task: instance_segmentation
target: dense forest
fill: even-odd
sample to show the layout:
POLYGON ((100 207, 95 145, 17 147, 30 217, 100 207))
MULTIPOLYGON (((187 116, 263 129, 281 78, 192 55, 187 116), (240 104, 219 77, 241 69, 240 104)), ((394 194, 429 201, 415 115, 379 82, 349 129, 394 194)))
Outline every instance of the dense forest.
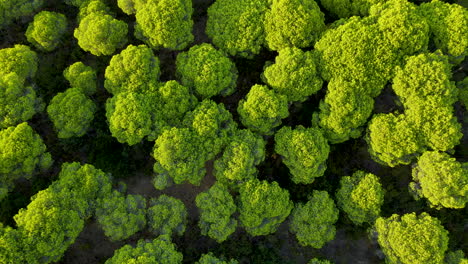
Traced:
POLYGON ((0 264, 87 263, 124 264, 235 263, 274 264, 353 264, 376 263, 401 264, 468 264, 468 1, 425 0, 0 0, 0 264))

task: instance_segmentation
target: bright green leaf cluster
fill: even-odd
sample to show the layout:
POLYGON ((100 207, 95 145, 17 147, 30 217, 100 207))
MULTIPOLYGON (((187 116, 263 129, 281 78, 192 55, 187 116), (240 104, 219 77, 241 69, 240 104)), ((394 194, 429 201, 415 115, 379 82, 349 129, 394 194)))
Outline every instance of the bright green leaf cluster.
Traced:
POLYGON ((238 205, 238 209, 240 214, 239 218, 242 225, 250 235, 255 236, 266 235, 274 233, 282 222, 285 220, 290 213, 293 207, 293 203, 290 199, 288 191, 280 187, 277 182, 269 183, 266 181, 260 181, 256 179, 247 182, 240 186, 239 193, 240 193, 238 205))
POLYGON ((21 238, 24 248, 26 263, 36 264, 43 263, 58 262, 66 250, 74 241, 84 227, 84 220, 80 217, 79 212, 70 207, 68 197, 64 197, 65 192, 59 193, 55 192, 50 189, 46 189, 33 196, 31 202, 26 209, 22 208, 14 218, 17 226, 17 230, 21 233, 21 238))
POLYGON ((87 95, 91 95, 95 93, 97 89, 97 75, 95 70, 91 67, 86 65, 81 62, 76 62, 65 69, 63 73, 64 77, 69 81, 71 87, 80 89, 83 93, 87 95))
POLYGON ((381 114, 374 116, 369 125, 369 131, 367 138, 369 145, 369 151, 374 159, 381 163, 392 167, 401 164, 409 164, 413 158, 425 151, 426 147, 436 150, 446 151, 452 149, 459 143, 462 136, 461 127, 453 113, 453 105, 458 99, 458 91, 451 79, 450 65, 446 57, 436 53, 425 53, 409 57, 406 64, 403 68, 397 67, 396 73, 393 83, 393 89, 398 96, 405 109, 405 113, 399 115, 391 114, 381 114))
POLYGON ((266 40, 268 47, 272 50, 280 50, 284 48, 291 47, 304 48, 312 46, 314 43, 325 29, 325 17, 317 4, 314 0, 302 1, 304 0, 273 0, 270 8, 265 16, 265 26, 266 40))
POLYGON ((208 17, 206 29, 206 33, 215 45, 232 56, 238 56, 250 58, 259 53, 265 43, 266 45, 264 25, 265 14, 268 9, 269 5, 268 1, 264 0, 239 0, 235 1, 229 0, 216 0, 208 9, 208 17))
POLYGON ((245 130, 239 130, 229 143, 225 149, 222 156, 214 162, 214 174, 218 181, 230 187, 237 187, 241 184, 249 180, 254 179, 257 173, 256 166, 260 164, 265 158, 265 149, 266 141, 260 136, 255 134, 249 130, 243 129, 245 130))
POLYGON ((161 195, 157 198, 150 199, 150 206, 147 212, 148 224, 149 228, 153 234, 158 235, 169 235, 176 234, 180 236, 185 232, 188 213, 186 208, 183 202, 178 199, 165 195, 161 195))
POLYGON ((22 123, 16 126, 8 128, 0 131, 0 174, 2 187, 7 188, 12 184, 15 179, 22 177, 30 177, 39 171, 48 169, 52 163, 52 159, 50 153, 46 152, 46 147, 41 138, 27 123, 22 123))
POLYGON ((320 191, 314 190, 312 196, 306 204, 297 204, 295 208, 291 214, 290 231, 296 235, 300 245, 305 246, 310 246, 314 248, 321 248, 328 242, 334 239, 336 232, 335 223, 338 219, 339 212, 333 200, 326 191, 320 191))
POLYGON ((89 15, 95 13, 93 14, 109 15, 114 16, 110 9, 103 0, 87 0, 87 2, 83 3, 84 4, 80 6, 79 12, 77 16, 77 21, 79 22, 84 18, 89 15))
POLYGON ((5 128, 19 124, 30 119, 38 112, 42 109, 42 104, 41 99, 37 98, 35 90, 30 86, 24 87, 24 81, 14 72, 4 75, 0 75, 0 128, 5 128))
POLYGON ((214 256, 213 253, 209 252, 210 253, 204 254, 201 257, 195 264, 238 264, 238 262, 236 260, 232 259, 228 261, 220 259, 214 256))
POLYGON ((369 14, 369 10, 372 5, 379 3, 383 3, 388 0, 320 0, 321 5, 328 11, 339 18, 345 18, 353 16, 366 16, 369 14))
POLYGON ((203 147, 202 139, 193 131, 187 128, 178 128, 174 127, 164 131, 157 139, 154 147, 153 156, 156 161, 154 165, 154 171, 158 174, 155 180, 155 187, 158 189, 164 189, 173 183, 180 184, 186 181, 198 186, 206 173, 205 164, 207 155, 203 147))
POLYGON ((451 4, 436 0, 431 1, 433 2, 422 3, 419 8, 421 13, 426 19, 429 25, 431 34, 433 35, 434 42, 437 48, 442 50, 444 54, 448 55, 451 61, 458 63, 462 61, 468 53, 468 10, 459 4, 451 4))
POLYGON ((271 135, 274 133, 274 129, 281 124, 281 120, 289 116, 287 96, 277 93, 263 85, 253 85, 245 99, 240 100, 237 108, 242 124, 244 125, 254 132, 266 135, 271 135))
POLYGON ((18 44, 11 48, 0 49, 0 65, 3 67, 0 67, 0 75, 4 75, 10 73, 16 73, 21 80, 31 79, 35 76, 38 66, 38 59, 37 54, 33 51, 27 46, 18 44))
POLYGON ((10 24, 16 19, 26 16, 28 16, 37 11, 43 6, 44 0, 2 0, 0 3, 0 28, 4 28, 10 24))
POLYGON ((201 235, 207 235, 220 243, 224 241, 236 230, 237 222, 232 216, 236 211, 236 206, 233 198, 226 187, 219 183, 215 183, 210 189, 197 195, 195 202, 200 212, 199 226, 201 230, 201 235))
POLYGON ((135 46, 133 45, 128 45, 121 53, 113 56, 105 72, 105 79, 104 86, 111 94, 116 95, 123 92, 136 92, 140 93, 149 92, 158 82, 160 73, 159 60, 154 54, 151 49, 144 45, 135 46))
POLYGON ((126 196, 115 190, 113 193, 105 197, 98 199, 97 203, 96 214, 97 221, 103 229, 106 236, 113 241, 117 241, 125 239, 146 227, 146 202, 145 198, 139 195, 128 195, 126 196))
POLYGON ((326 97, 320 103, 320 112, 318 113, 319 125, 323 128, 324 134, 331 144, 341 143, 351 138, 358 138, 361 134, 364 126, 371 115, 374 106, 374 102, 373 98, 360 92, 361 83, 358 81, 346 81, 341 78, 334 78, 329 81, 326 97))
POLYGON ((413 168, 413 178, 414 182, 410 183, 411 189, 419 196, 427 198, 432 206, 439 208, 443 207, 448 208, 464 208, 468 200, 468 163, 461 163, 450 157, 448 154, 435 151, 427 151, 418 160, 417 166, 413 168))
MULTIPOLYGON (((23 251, 23 246, 21 238, 21 232, 8 226, 4 226, 0 222, 0 263, 7 264, 25 263, 25 255, 23 251)), ((1 194, 0 197, 1 200, 1 194)))
POLYGON ((297 48, 285 48, 279 51, 279 55, 275 59, 275 63, 266 66, 262 77, 264 78, 266 83, 276 92, 284 95, 288 97, 288 101, 296 101, 303 102, 311 95, 315 93, 322 88, 323 81, 319 75, 316 59, 314 53, 310 51, 305 52, 297 48))
POLYGON ((90 126, 96 110, 96 104, 77 88, 68 88, 65 92, 56 94, 51 101, 47 109, 50 118, 54 125, 54 126, 58 133, 58 137, 60 138, 81 137, 86 133, 90 126))
POLYGON ((235 65, 222 51, 215 49, 210 43, 205 43, 191 47, 187 52, 178 53, 176 64, 177 73, 182 84, 193 89, 200 98, 205 99, 219 94, 225 96, 232 94, 236 88, 237 76, 237 70, 235 65))
POLYGON ((380 215, 380 210, 384 200, 384 191, 379 181, 378 177, 371 173, 367 173, 363 171, 357 171, 351 176, 345 176, 340 179, 340 188, 337 190, 336 197, 338 205, 347 215, 350 220, 355 224, 360 225, 366 222, 372 224, 380 215))
POLYGON ((290 127, 286 126, 280 129, 275 135, 275 152, 279 154, 282 158, 283 163, 289 168, 294 183, 311 184, 315 178, 323 175, 327 167, 326 163, 330 150, 327 140, 323 135, 322 131, 318 128, 304 128, 303 126, 299 126, 294 129, 290 127))
POLYGON ((92 54, 97 56, 106 55, 112 55, 116 49, 123 47, 127 41, 128 24, 123 21, 117 20, 105 12, 91 12, 85 16, 80 20, 78 28, 75 29, 74 33, 74 37, 78 40, 78 44, 83 50, 88 51, 92 54))
POLYGON ((326 260, 322 260, 315 258, 313 259, 312 259, 307 263, 310 264, 333 264, 330 261, 326 260))
POLYGON ((135 36, 139 39, 143 41, 151 47, 155 49, 165 48, 173 50, 181 50, 187 47, 194 39, 192 32, 193 22, 191 17, 193 12, 192 4, 192 0, 148 0, 140 4, 141 6, 136 9, 136 17, 135 36))
POLYGON ((233 119, 232 115, 225 107, 223 103, 217 104, 213 100, 206 99, 199 104, 192 112, 187 113, 183 121, 184 125, 194 131, 196 135, 198 135, 202 142, 204 150, 207 155, 207 159, 213 159, 228 143, 230 139, 234 136, 237 129, 237 124, 233 119))
POLYGON ((135 248, 127 244, 114 252, 114 256, 106 261, 105 264, 121 264, 125 263, 132 264, 182 264, 183 255, 180 252, 176 251, 176 247, 167 236, 160 236, 152 241, 146 240, 139 240, 135 248))
POLYGON ((395 214, 388 218, 377 218, 374 228, 377 236, 377 240, 385 256, 388 263, 417 264, 438 264, 443 263, 445 252, 448 247, 448 231, 444 229, 439 220, 425 213, 418 215, 412 213, 401 216, 395 214))
POLYGON ((65 15, 59 13, 46 11, 42 11, 35 15, 33 21, 29 25, 27 29, 25 34, 27 38, 28 42, 34 45, 38 49, 50 52, 57 48, 60 43, 66 32, 67 26, 67 21, 65 15))

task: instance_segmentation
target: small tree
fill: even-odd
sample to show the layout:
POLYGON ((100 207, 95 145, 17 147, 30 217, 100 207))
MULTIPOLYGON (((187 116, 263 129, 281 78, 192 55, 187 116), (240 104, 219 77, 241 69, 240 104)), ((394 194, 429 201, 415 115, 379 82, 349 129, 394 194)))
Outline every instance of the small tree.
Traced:
POLYGON ((264 78, 266 83, 276 92, 284 95, 288 97, 288 101, 294 101, 303 102, 311 95, 315 93, 322 88, 322 79, 320 78, 314 53, 310 52, 304 52, 297 48, 285 48, 279 51, 279 55, 275 58, 275 63, 266 66, 262 77, 264 78))
POLYGON ((240 193, 238 207, 240 215, 239 218, 242 225, 250 235, 254 236, 267 235, 276 232, 278 227, 287 217, 290 213, 293 207, 293 204, 289 197, 289 192, 279 186, 277 182, 269 183, 266 181, 260 181, 256 179, 247 182, 240 186, 239 193, 240 193))
POLYGON ((43 106, 42 101, 37 97, 36 92, 31 86, 24 87, 24 80, 19 77, 16 73, 13 72, 5 75, 0 75, 0 128, 5 128, 19 124, 30 119, 38 112, 42 110, 43 106))
POLYGON ((105 234, 110 240, 115 241, 126 239, 142 229, 146 226, 146 202, 145 198, 139 195, 129 195, 125 196, 117 191, 115 191, 111 194, 102 198, 97 201, 96 216, 98 222, 103 229, 105 234))
POLYGON ((206 152, 208 159, 213 159, 227 145, 229 141, 235 134, 237 128, 237 124, 233 119, 232 115, 225 107, 223 103, 217 104, 211 100, 207 99, 198 104, 197 107, 191 112, 187 113, 182 123, 196 133, 202 141, 203 147, 206 152))
POLYGON ((240 0, 236 1, 226 0, 216 0, 208 9, 208 17, 206 29, 207 34, 215 45, 232 56, 238 56, 250 58, 259 53, 265 43, 265 34, 263 22, 264 22, 265 14, 268 9, 268 1, 260 0, 240 0))
POLYGON ((414 191, 417 196, 427 198, 431 205, 437 208, 445 207, 446 208, 464 208, 468 200, 468 163, 461 163, 450 157, 448 154, 435 151, 426 151, 419 159, 416 167, 413 168, 413 178, 414 182, 410 183, 410 188, 414 191))
POLYGON ((149 228, 153 234, 158 235, 166 235, 170 236, 174 234, 181 236, 185 232, 188 213, 186 207, 183 202, 178 199, 165 195, 161 195, 156 199, 154 198, 150 200, 150 206, 147 212, 148 224, 149 228))
POLYGON ((65 69, 63 73, 64 77, 69 81, 71 87, 80 89, 83 93, 87 95, 91 95, 95 93, 97 89, 97 75, 95 70, 91 67, 86 65, 81 62, 76 62, 65 69))
POLYGON ((178 264, 182 263, 183 256, 180 252, 176 251, 176 246, 170 240, 169 236, 160 236, 152 241, 146 240, 139 240, 135 248, 129 245, 126 245, 115 251, 113 257, 107 260, 104 264, 140 263, 147 263, 170 264, 178 264))
POLYGON ((206 173, 205 165, 207 154, 203 148, 202 142, 199 136, 194 132, 186 128, 174 128, 165 130, 157 139, 154 147, 153 156, 156 161, 154 165, 154 170, 157 174, 155 181, 155 189, 163 189, 169 186, 172 182, 179 184, 187 181, 192 184, 199 185, 206 173))
POLYGON ((246 96, 246 99, 242 99, 239 103, 237 110, 239 114, 241 122, 244 125, 254 132, 266 135, 271 135, 274 133, 273 129, 281 124, 281 120, 285 118, 289 115, 287 97, 284 95, 278 94, 262 85, 254 85, 246 96))
POLYGON ((347 215, 350 220, 355 224, 360 225, 366 222, 372 224, 373 224, 380 215, 380 209, 384 201, 384 191, 379 181, 378 177, 371 173, 366 173, 363 171, 357 171, 351 176, 345 176, 340 179, 340 187, 336 193, 336 197, 338 205, 347 215))
POLYGON ((418 215, 411 213, 402 216, 395 214, 388 218, 377 218, 374 229, 377 236, 377 240, 389 263, 416 264, 430 264, 443 263, 445 253, 448 247, 448 231, 444 229, 439 220, 425 213, 418 215))
POLYGON ((38 59, 37 54, 33 51, 27 46, 18 44, 11 48, 0 49, 0 65, 3 65, 0 68, 0 75, 11 73, 16 73, 21 80, 31 79, 35 76, 38 66, 38 59))
POLYGON ((200 98, 205 99, 219 94, 225 96, 232 94, 236 88, 237 74, 237 70, 235 64, 221 51, 215 49, 211 44, 205 43, 191 47, 187 52, 178 53, 176 64, 177 73, 182 84, 193 89, 200 98))
POLYGON ((105 79, 104 86, 111 94, 116 95, 122 92, 137 92, 141 93, 145 92, 149 92, 157 85, 160 73, 159 60, 154 54, 151 49, 144 45, 135 46, 133 45, 128 45, 121 53, 113 56, 105 72, 105 79))
POLYGON ((92 54, 97 56, 106 55, 112 55, 116 49, 123 47, 127 41, 127 37, 128 25, 124 22, 116 19, 109 15, 96 12, 84 17, 80 22, 78 28, 75 29, 74 34, 75 38, 78 40, 78 44, 83 50, 88 51, 92 54))
POLYGON ((203 254, 196 264, 238 264, 238 262, 237 261, 233 259, 229 260, 223 260, 214 256, 213 253, 210 252, 206 254, 203 254))
POLYGON ((254 179, 257 173, 257 169, 256 166, 260 164, 265 158, 265 148, 266 142, 262 137, 253 133, 250 130, 244 129, 238 131, 224 150, 223 155, 214 162, 214 174, 217 180, 227 186, 237 189, 239 185, 249 180, 254 179))
POLYGON ((50 52, 57 48, 65 34, 67 29, 67 21, 65 15, 59 13, 46 11, 42 11, 35 15, 33 21, 29 25, 27 29, 25 34, 29 42, 34 45, 38 49, 50 52))
POLYGON ((96 109, 95 103, 84 94, 83 94, 81 90, 77 88, 69 88, 64 93, 60 93, 53 97, 47 109, 50 118, 54 125, 54 126, 58 133, 58 138, 82 137, 88 130, 94 117, 96 109))
POLYGON ((23 251, 23 241, 21 236, 21 232, 16 229, 4 225, 0 222, 0 263, 10 264, 21 263, 25 263, 25 255, 23 251))
POLYGON ((265 14, 265 23, 266 41, 270 49, 275 50, 281 50, 284 48, 291 47, 304 48, 312 46, 315 41, 319 38, 321 32, 325 30, 325 17, 317 4, 314 0, 305 1, 297 0, 272 0, 271 9, 265 14))
POLYGON ((236 210, 236 206, 233 198, 226 187, 216 182, 210 189, 197 195, 195 202, 197 207, 199 208, 200 214, 199 226, 201 230, 202 235, 207 235, 220 243, 226 240, 235 230, 237 226, 237 222, 232 216, 236 210))
POLYGON ((300 245, 305 246, 310 246, 314 248, 321 248, 328 242, 334 239, 336 232, 335 223, 338 219, 339 212, 335 205, 334 201, 330 197, 326 191, 320 191, 314 190, 312 196, 306 204, 297 204, 291 215, 290 231, 296 235, 300 245))
POLYGON ((193 22, 191 17, 193 12, 192 1, 188 0, 149 0, 136 10, 136 17, 135 36, 139 39, 143 41, 151 47, 155 49, 165 48, 173 50, 181 50, 187 47, 194 39, 192 32, 193 22))
POLYGON ((294 130, 286 126, 280 129, 275 135, 275 152, 279 154, 283 158, 283 162, 289 169, 292 176, 292 180, 296 183, 309 184, 313 182, 315 178, 323 175, 326 169, 326 162, 330 149, 327 141, 320 129, 316 128, 305 128, 301 126, 296 127, 294 130))
POLYGON ((0 17, 0 30, 11 24, 14 20, 22 17, 31 15, 42 7, 44 0, 10 0, 6 1, 0 1, 0 14, 2 14, 0 17))

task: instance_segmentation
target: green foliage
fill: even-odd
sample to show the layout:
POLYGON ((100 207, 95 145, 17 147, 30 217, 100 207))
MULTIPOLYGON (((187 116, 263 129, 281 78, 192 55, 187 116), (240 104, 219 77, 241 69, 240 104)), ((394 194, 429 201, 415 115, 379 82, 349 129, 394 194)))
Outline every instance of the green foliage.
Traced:
POLYGON ((314 43, 325 29, 325 20, 324 15, 315 1, 311 0, 307 1, 299 0, 273 0, 270 9, 265 16, 265 24, 266 40, 268 47, 272 50, 281 50, 284 48, 291 47, 304 48, 312 46, 314 43))
POLYGON ((176 251, 176 247, 167 236, 160 236, 152 241, 146 240, 139 240, 135 248, 134 246, 126 245, 115 251, 114 256, 106 261, 105 264, 120 264, 124 263, 139 264, 178 264, 182 263, 182 254, 176 251))
POLYGON ((11 48, 0 49, 0 65, 3 65, 0 68, 0 75, 11 73, 16 73, 22 80, 34 78, 38 67, 38 59, 37 54, 33 51, 27 46, 18 44, 11 48))
POLYGON ((297 48, 285 48, 280 50, 274 64, 267 65, 264 70, 263 77, 268 85, 276 92, 284 95, 288 97, 288 101, 296 101, 303 102, 311 95, 315 93, 322 88, 323 82, 319 75, 315 55, 312 51, 304 52, 297 48))
POLYGON ((437 218, 432 217, 426 213, 418 215, 412 213, 401 216, 395 214, 388 218, 377 218, 375 225, 375 231, 377 235, 377 240, 386 257, 387 263, 418 264, 435 264, 443 263, 444 256, 448 246, 448 233, 437 218))
POLYGON ((337 190, 336 197, 338 205, 347 215, 354 224, 360 225, 367 222, 368 223, 373 224, 376 219, 380 216, 380 210, 384 200, 384 191, 379 181, 378 177, 371 173, 367 173, 363 171, 357 171, 351 176, 345 176, 340 179, 340 188, 337 190))
POLYGON ((156 179, 156 183, 162 184, 154 186, 158 189, 162 189, 169 186, 172 181, 177 184, 187 181, 195 185, 200 185, 201 181, 206 173, 205 164, 207 155, 203 148, 202 141, 196 133, 187 128, 173 128, 164 131, 157 139, 154 147, 153 156, 156 161, 154 165, 154 172, 158 174, 156 179), (157 180, 162 176, 162 181, 157 180))
POLYGON ((265 15, 268 9, 268 1, 264 0, 240 0, 236 1, 228 0, 216 0, 208 9, 208 17, 206 29, 206 33, 215 45, 232 56, 238 56, 250 58, 259 53, 263 45, 266 44, 265 37, 264 23, 265 15))
POLYGON ((127 41, 126 35, 127 35, 128 26, 125 22, 115 19, 110 15, 95 12, 84 17, 80 22, 78 28, 75 29, 74 34, 75 38, 78 40, 78 44, 83 50, 87 51, 96 56, 107 55, 112 55, 116 49, 123 47, 127 41))
POLYGON ((105 72, 105 79, 104 86, 111 94, 116 95, 122 92, 148 92, 157 84, 160 73, 159 60, 153 53, 151 49, 144 45, 135 46, 133 45, 128 45, 121 53, 113 56, 105 72))
POLYGON ((110 240, 115 241, 126 239, 142 229, 146 226, 146 202, 145 198, 139 195, 128 195, 126 196, 117 191, 115 191, 111 194, 97 200, 96 217, 98 222, 103 229, 105 234, 110 240))
POLYGON ((16 19, 26 16, 28 16, 37 11, 43 6, 44 0, 2 0, 0 3, 0 29, 5 28, 10 24, 16 19))
POLYGON ((211 100, 207 99, 199 104, 192 112, 187 113, 183 121, 184 125, 194 131, 196 135, 198 135, 202 142, 204 150, 207 155, 207 159, 213 159, 227 145, 229 141, 235 134, 237 128, 237 124, 234 120, 230 112, 226 109, 222 103, 218 104, 211 100))
POLYGON ((339 212, 333 200, 326 191, 320 191, 314 190, 312 196, 306 204, 297 204, 292 213, 290 225, 290 231, 296 235, 300 245, 305 246, 310 246, 314 248, 321 248, 328 242, 334 239, 336 232, 334 224, 338 219, 339 212))
POLYGON ((238 262, 236 260, 232 259, 228 261, 223 260, 218 258, 213 255, 214 254, 210 252, 206 254, 203 254, 196 264, 238 264, 238 262))
POLYGON ((120 9, 125 13, 129 15, 131 15, 136 13, 136 5, 138 0, 117 0, 117 4, 120 9))
POLYGON ((379 3, 383 3, 388 0, 320 0, 321 5, 328 11, 334 15, 339 18, 345 18, 353 16, 365 16, 369 14, 369 10, 372 5, 379 3))
POLYGON ((289 115, 287 97, 284 95, 278 94, 272 90, 263 85, 253 85, 245 99, 240 100, 237 108, 242 124, 254 132, 266 135, 271 135, 274 133, 273 129, 281 124, 281 120, 285 118, 289 115))
POLYGON ((46 170, 51 166, 52 162, 51 155, 46 151, 46 147, 41 138, 27 123, 22 123, 14 127, 10 127, 0 131, 0 175, 2 179, 0 182, 8 186, 15 179, 21 177, 29 177, 41 170, 46 170))
POLYGON ((69 81, 71 87, 80 89, 83 93, 87 95, 91 95, 95 93, 97 89, 97 75, 95 70, 91 67, 86 65, 81 62, 76 62, 65 69, 63 73, 64 77, 69 81))
POLYGON ((224 241, 236 230, 237 222, 232 216, 236 210, 236 206, 233 198, 226 187, 219 183, 215 183, 210 189, 197 195, 195 202, 200 212, 199 226, 201 230, 201 235, 207 235, 219 243, 224 241))
POLYGON ((191 17, 193 12, 192 4, 192 0, 148 0, 145 4, 141 4, 141 7, 137 9, 136 15, 135 36, 146 43, 152 48, 156 49, 165 48, 173 50, 181 50, 187 47, 194 39, 192 32, 193 22, 191 17))
POLYGON ((468 46, 468 10, 459 4, 451 4, 440 1, 434 0, 432 2, 422 3, 419 10, 426 19, 429 25, 431 34, 433 36, 434 42, 436 47, 441 50, 450 57, 451 61, 458 63, 462 61, 467 54, 468 46))
POLYGON ((176 64, 177 73, 182 84, 193 89, 200 98, 205 99, 219 94, 225 96, 232 94, 236 88, 237 76, 237 70, 235 65, 222 51, 216 50, 210 43, 202 43, 204 44, 192 46, 187 52, 178 53, 176 64))
POLYGON ((287 126, 283 126, 275 135, 275 152, 279 154, 282 158, 283 163, 289 168, 289 170, 292 175, 292 181, 297 184, 311 184, 314 180, 314 178, 322 176, 327 168, 326 163, 330 150, 327 140, 323 135, 322 131, 318 128, 305 128, 302 126, 297 126, 294 130, 287 126))
POLYGON ((323 129, 324 134, 330 143, 334 144, 343 142, 353 138, 358 138, 361 134, 364 126, 371 115, 374 105, 374 101, 372 97, 359 92, 361 83, 358 81, 346 81, 341 78, 332 78, 328 84, 328 89, 324 99, 319 103, 320 111, 318 114, 319 124, 323 129))
POLYGON ((312 259, 307 263, 310 264, 333 264, 330 261, 326 260, 322 260, 315 258, 313 259, 312 259))
POLYGON ((290 213, 293 207, 293 204, 289 197, 289 192, 279 186, 277 182, 269 183, 266 181, 260 181, 255 179, 247 182, 240 186, 238 207, 240 215, 239 218, 242 225, 250 235, 254 236, 267 235, 276 232, 278 227, 287 217, 290 213))
MULTIPOLYGON (((70 198, 68 202, 75 205, 69 206, 73 208, 80 208, 82 201, 87 204, 84 214, 79 216, 86 219, 90 217, 95 211, 98 199, 102 199, 109 196, 111 194, 112 184, 112 179, 111 175, 95 168, 93 165, 86 164, 82 165, 76 161, 72 163, 63 163, 57 180, 50 185, 48 189, 54 192, 66 195, 70 198)), ((81 211, 77 209, 74 211, 81 211)))
MULTIPOLYGON (((25 263, 24 254, 21 234, 19 231, 8 226, 4 226, 1 222, 0 224, 0 263, 5 264, 25 263)), ((0 198, 1 201, 1 195, 0 198)))
POLYGON ((257 173, 256 166, 260 164, 265 158, 265 148, 266 142, 262 137, 253 133, 249 130, 243 129, 245 130, 239 130, 231 140, 225 149, 222 156, 214 162, 214 174, 218 181, 228 186, 234 186, 236 187, 249 180, 254 179, 257 173))
POLYGON ((76 238, 84 227, 84 221, 75 210, 69 207, 68 200, 62 193, 57 193, 50 190, 46 189, 33 196, 31 202, 26 209, 22 208, 14 218, 23 242, 26 262, 31 264, 56 262, 60 259, 68 247, 73 244, 76 238))
POLYGON ((407 165, 411 163, 418 154, 424 152, 425 148, 423 143, 417 134, 414 133, 415 129, 413 124, 403 115, 395 115, 391 113, 389 114, 378 114, 373 117, 368 126, 368 133, 366 138, 369 148, 369 152, 374 160, 384 165, 392 167, 402 164, 407 165))
POLYGON ((78 7, 78 8, 90 2, 90 0, 65 0, 64 2, 69 5, 72 5, 78 7))
POLYGON ((0 128, 5 128, 19 124, 30 119, 38 112, 42 109, 42 102, 36 95, 36 91, 30 86, 24 87, 24 81, 15 73, 13 72, 5 75, 0 75, 0 128))
POLYGON ((150 208, 148 208, 147 215, 149 228, 153 234, 158 235, 166 235, 170 236, 174 233, 180 236, 185 232, 188 213, 186 208, 183 202, 178 199, 165 195, 160 195, 157 199, 153 198, 150 201, 150 208))
MULTIPOLYGON (((159 124, 156 125, 160 132, 164 127, 169 126, 180 126, 183 120, 182 120, 187 113, 195 108, 198 102, 194 95, 192 95, 187 87, 179 84, 177 81, 169 81, 159 87, 158 94, 159 97, 158 102, 158 111, 160 112, 159 116, 161 119, 159 124)), ((221 108, 219 111, 224 112, 221 108)))
POLYGON ((65 15, 59 13, 46 11, 42 11, 35 15, 33 21, 29 25, 27 29, 25 34, 27 38, 28 42, 34 45, 37 49, 46 51, 50 52, 57 48, 60 43, 66 32, 67 26, 67 21, 65 15))
POLYGON ((129 145, 134 145, 140 142, 145 137, 149 135, 154 131, 153 124, 153 108, 151 104, 151 98, 143 94, 135 93, 120 93, 113 97, 108 99, 106 105, 106 116, 109 124, 109 128, 112 135, 114 137, 121 143, 126 143, 129 145))
POLYGON ((468 263, 468 259, 464 257, 466 256, 462 250, 458 250, 456 251, 448 252, 446 255, 445 259, 445 263, 450 264, 466 264, 468 263))
POLYGON ((457 87, 459 88, 459 101, 464 105, 465 109, 468 109, 468 77, 465 78, 465 79, 457 83, 457 87))
POLYGON ((464 208, 468 200, 468 163, 461 163, 450 157, 448 154, 435 151, 427 151, 419 159, 416 167, 413 168, 413 178, 414 182, 410 183, 410 188, 419 196, 427 198, 431 205, 440 209, 441 207, 450 208, 464 208))
POLYGON ((92 14, 109 15, 113 16, 113 14, 110 9, 103 0, 88 0, 81 6, 80 7, 79 12, 77 16, 77 19, 78 23, 84 18, 89 15, 92 14))
POLYGON ((95 114, 96 108, 95 103, 84 94, 83 94, 81 90, 77 88, 68 88, 65 92, 56 94, 51 101, 47 109, 50 118, 54 125, 54 126, 58 133, 58 137, 60 138, 81 137, 86 133, 90 126, 95 114))

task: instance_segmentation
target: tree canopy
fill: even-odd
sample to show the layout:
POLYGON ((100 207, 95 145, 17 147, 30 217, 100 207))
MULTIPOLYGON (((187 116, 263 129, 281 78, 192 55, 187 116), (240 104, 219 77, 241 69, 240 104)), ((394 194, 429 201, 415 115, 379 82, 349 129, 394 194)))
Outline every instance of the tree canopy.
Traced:
POLYGON ((37 48, 41 50, 48 51, 52 51, 57 48, 65 34, 67 27, 67 21, 65 15, 59 13, 46 11, 42 11, 35 15, 33 22, 30 23, 25 33, 27 40, 37 48))
POLYGON ((186 207, 183 202, 176 198, 165 195, 162 195, 157 198, 150 199, 150 206, 147 212, 148 226, 151 231, 152 232, 157 235, 166 235, 170 236, 174 234, 181 236, 185 232, 188 213, 186 207))
POLYGON ((96 71, 91 67, 86 65, 82 62, 76 62, 68 67, 64 70, 63 74, 70 84, 71 87, 80 89, 83 93, 87 95, 91 95, 95 93, 97 89, 97 75, 96 71))

